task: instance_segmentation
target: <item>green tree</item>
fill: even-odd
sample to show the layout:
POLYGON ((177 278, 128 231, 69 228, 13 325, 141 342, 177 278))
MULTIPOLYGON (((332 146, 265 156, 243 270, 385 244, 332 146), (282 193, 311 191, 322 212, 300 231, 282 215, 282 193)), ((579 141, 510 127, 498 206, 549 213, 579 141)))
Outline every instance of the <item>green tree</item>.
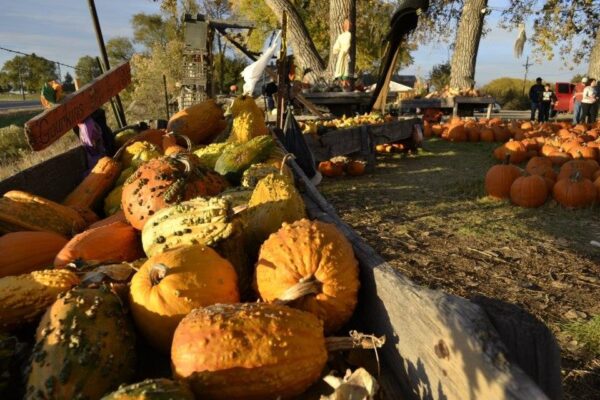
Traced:
POLYGON ((450 62, 434 65, 430 73, 429 78, 430 85, 437 90, 442 90, 450 84, 451 69, 450 62))
POLYGON ((75 87, 74 82, 72 75, 68 72, 67 71, 64 78, 62 83, 63 91, 67 93, 69 93, 75 91, 75 87))
POLYGON ((79 81, 80 86, 87 84, 102 73, 99 67, 95 58, 88 55, 80 57, 75 67, 76 69, 76 75, 79 81))
POLYGON ((35 92, 41 89, 45 82, 52 80, 57 79, 56 68, 55 64, 50 61, 32 54, 25 56, 16 56, 12 59, 6 62, 2 68, 2 72, 6 73, 6 79, 10 82, 12 87, 17 88, 21 88, 21 81, 23 84, 23 89, 28 91, 35 92))
POLYGON ((570 81, 570 83, 580 83, 581 81, 585 76, 586 75, 581 74, 577 74, 573 76, 573 77, 570 81))
POLYGON ((151 50, 154 45, 157 44, 164 48, 169 40, 165 23, 161 14, 148 14, 141 13, 133 15, 131 22, 134 33, 134 42, 144 46, 145 50, 147 51, 151 50))
POLYGON ((2 71, 0 71, 0 92, 10 91, 13 88, 12 83, 7 73, 2 71))
POLYGON ((507 109, 519 110, 528 109, 530 106, 530 102, 527 94, 529 89, 536 81, 530 80, 525 82, 520 78, 503 77, 491 81, 481 88, 481 92, 493 96, 497 102, 507 109))
POLYGON ((134 53, 134 48, 132 42, 126 37, 121 36, 115 37, 107 41, 106 45, 106 49, 109 60, 111 67, 113 67, 123 62, 130 60, 134 53))

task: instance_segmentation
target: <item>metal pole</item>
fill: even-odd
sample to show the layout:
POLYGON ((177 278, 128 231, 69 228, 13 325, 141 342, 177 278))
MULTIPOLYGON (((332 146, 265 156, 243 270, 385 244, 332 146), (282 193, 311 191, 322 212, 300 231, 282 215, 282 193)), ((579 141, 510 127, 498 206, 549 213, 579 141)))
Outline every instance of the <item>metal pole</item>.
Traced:
POLYGON ((166 112, 167 120, 169 120, 170 119, 169 106, 168 100, 167 85, 166 75, 163 74, 163 83, 165 102, 166 112))
MULTIPOLYGON (((104 66, 104 72, 109 70, 110 66, 105 46, 101 29, 95 5, 94 0, 88 0, 88 4, 90 12, 94 26, 96 37, 102 58, 104 66)), ((126 125, 126 120, 125 115, 121 101, 118 93, 115 97, 116 104, 116 108, 119 116, 117 119, 120 128, 126 125)))
POLYGON ((26 101, 25 96, 23 84, 22 73, 21 65, 19 65, 19 77, 21 89, 21 93, 23 101, 26 101))

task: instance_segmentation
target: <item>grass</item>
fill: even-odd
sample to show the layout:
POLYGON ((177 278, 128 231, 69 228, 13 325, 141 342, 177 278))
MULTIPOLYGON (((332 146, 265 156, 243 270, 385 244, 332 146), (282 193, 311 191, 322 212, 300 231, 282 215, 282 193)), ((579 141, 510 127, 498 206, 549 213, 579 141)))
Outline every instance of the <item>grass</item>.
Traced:
POLYGON ((582 322, 580 321, 571 323, 565 326, 565 331, 585 347, 588 351, 593 353, 597 356, 600 356, 600 315, 597 315, 587 321, 582 322))
MULTIPOLYGON (((20 94, 4 93, 0 93, 0 102, 5 101, 23 101, 23 96, 20 94)), ((25 100, 32 100, 39 99, 39 94, 25 94, 25 100)))
POLYGON ((6 127, 12 125, 22 126, 30 119, 39 113, 39 111, 34 112, 28 111, 23 111, 21 112, 16 112, 4 113, 0 114, 0 128, 6 127))

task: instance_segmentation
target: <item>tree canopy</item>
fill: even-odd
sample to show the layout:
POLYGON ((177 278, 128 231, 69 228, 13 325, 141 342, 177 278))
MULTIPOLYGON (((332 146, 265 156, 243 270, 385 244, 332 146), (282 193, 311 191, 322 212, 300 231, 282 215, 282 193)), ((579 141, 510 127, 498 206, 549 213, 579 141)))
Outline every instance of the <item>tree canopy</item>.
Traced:
POLYGON ((32 54, 31 55, 21 56, 19 55, 10 60, 6 61, 2 69, 4 80, 10 83, 11 88, 20 88, 22 81, 24 90, 36 92, 41 89, 45 82, 58 78, 56 71, 55 63, 32 54))
POLYGON ((106 49, 109 60, 111 67, 113 67, 123 62, 130 60, 133 55, 135 51, 133 45, 127 37, 120 36, 109 39, 106 44, 106 49))
POLYGON ((101 75, 101 71, 99 67, 95 58, 87 55, 79 58, 79 59, 76 65, 76 75, 81 86, 89 82, 99 75, 101 75))

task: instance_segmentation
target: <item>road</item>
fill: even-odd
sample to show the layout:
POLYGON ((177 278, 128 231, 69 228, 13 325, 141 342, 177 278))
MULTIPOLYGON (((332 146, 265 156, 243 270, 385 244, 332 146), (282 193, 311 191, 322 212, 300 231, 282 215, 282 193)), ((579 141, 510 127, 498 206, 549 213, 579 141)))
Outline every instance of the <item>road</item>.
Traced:
POLYGON ((41 108, 40 100, 29 100, 27 101, 0 101, 0 111, 3 111, 15 109, 24 109, 22 110, 31 109, 36 109, 41 108))

